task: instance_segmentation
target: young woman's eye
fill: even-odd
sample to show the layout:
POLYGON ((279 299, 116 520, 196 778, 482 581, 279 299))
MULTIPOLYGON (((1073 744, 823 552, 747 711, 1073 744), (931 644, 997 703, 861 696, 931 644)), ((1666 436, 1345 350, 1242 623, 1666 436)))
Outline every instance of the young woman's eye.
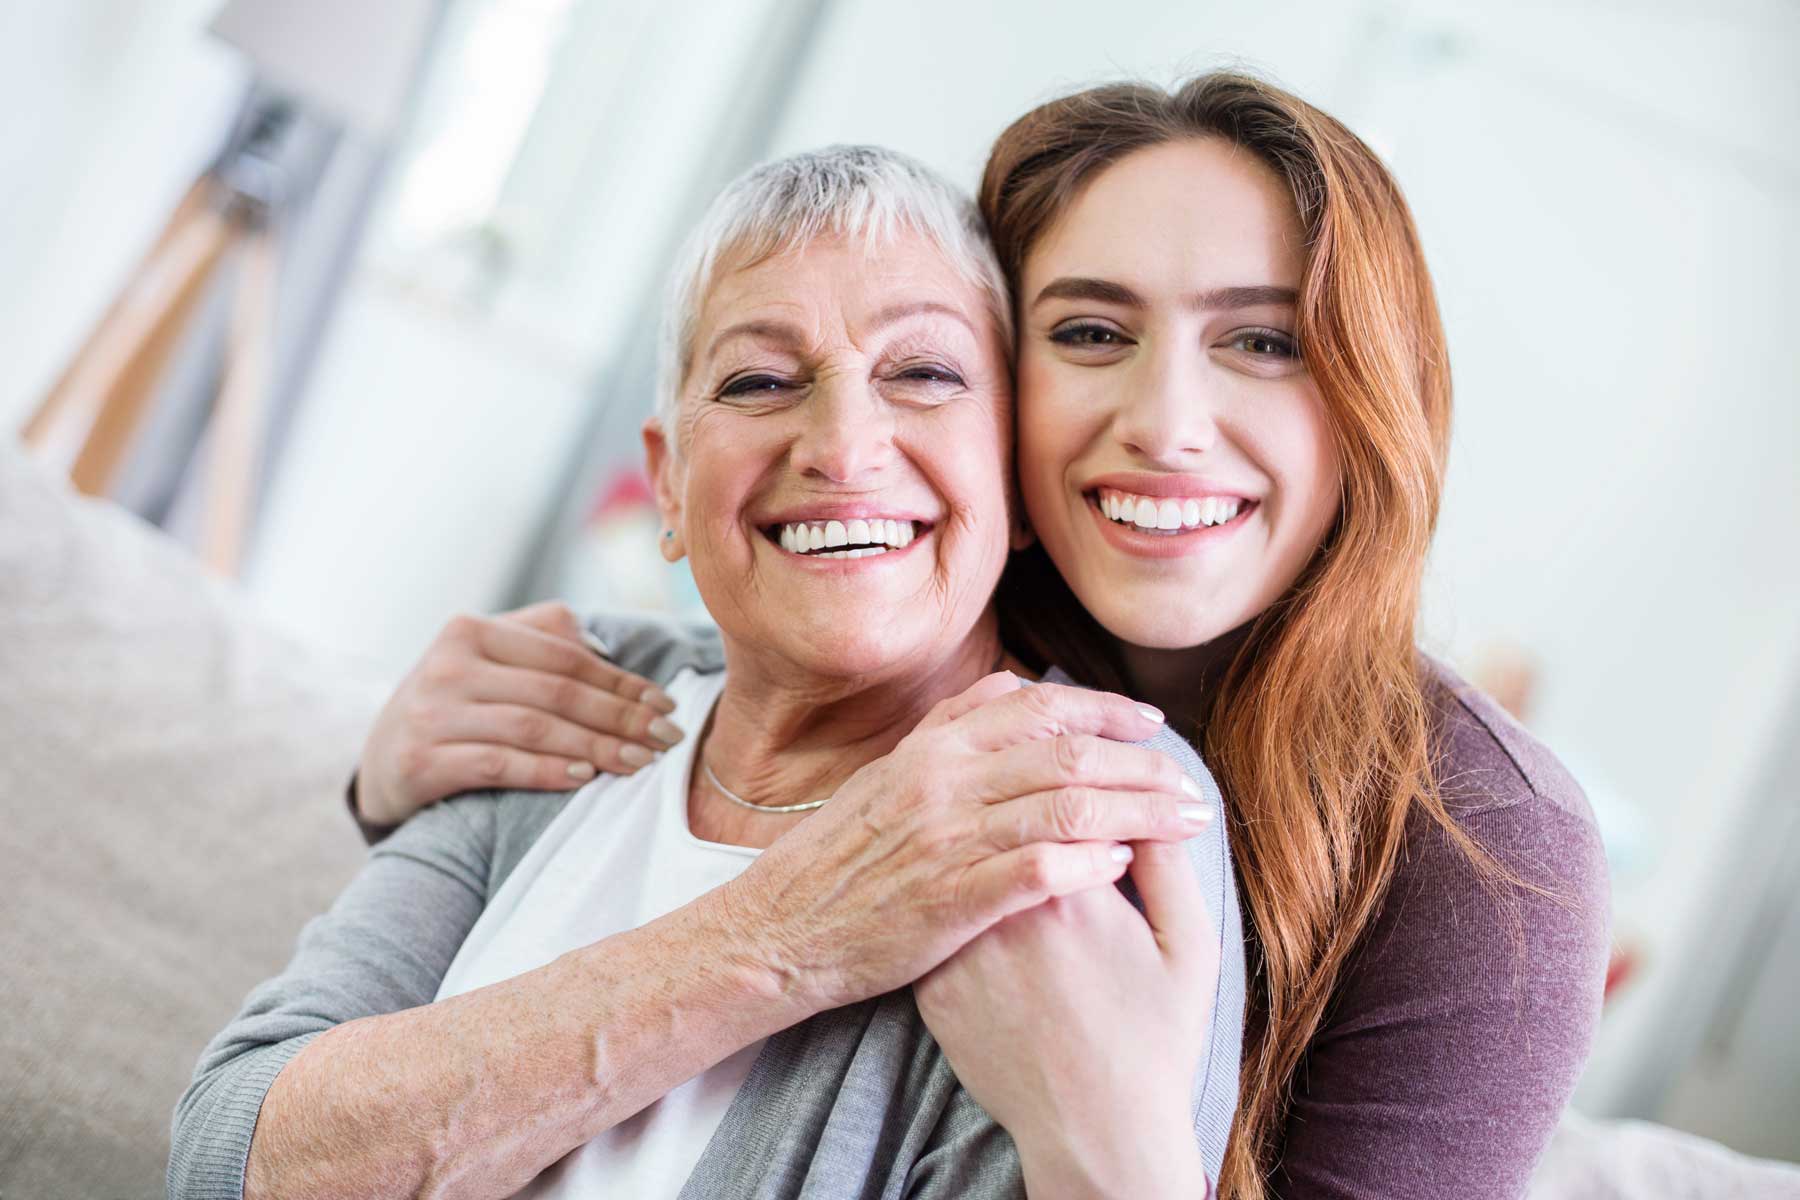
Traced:
POLYGON ((1283 359, 1293 359, 1299 357, 1297 344, 1291 336, 1272 329, 1253 329, 1241 331, 1234 335, 1229 344, 1230 348, 1241 350, 1255 357, 1283 359))
POLYGON ((1051 332, 1050 340, 1057 344, 1079 348, 1088 347, 1107 347, 1124 344, 1126 339, 1119 331, 1109 326, 1092 323, 1075 323, 1059 327, 1051 332))

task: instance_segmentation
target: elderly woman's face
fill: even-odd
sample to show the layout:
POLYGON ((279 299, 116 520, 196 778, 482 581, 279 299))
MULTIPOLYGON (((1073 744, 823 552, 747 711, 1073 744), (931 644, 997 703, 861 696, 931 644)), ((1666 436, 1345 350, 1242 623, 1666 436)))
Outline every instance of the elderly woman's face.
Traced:
POLYGON ((701 596, 728 639, 827 676, 866 675, 931 664, 961 644, 985 609, 1009 547, 1010 384, 1001 341, 978 289, 963 279, 929 240, 904 234, 873 251, 835 237, 718 277, 704 302, 674 431, 647 426, 646 439, 668 527, 667 554, 688 553, 701 596))

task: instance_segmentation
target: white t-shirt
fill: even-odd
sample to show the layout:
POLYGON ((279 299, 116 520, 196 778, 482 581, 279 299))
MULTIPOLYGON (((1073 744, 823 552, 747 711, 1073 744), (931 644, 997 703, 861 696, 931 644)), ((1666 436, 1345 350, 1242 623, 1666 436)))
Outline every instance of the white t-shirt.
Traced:
MULTIPOLYGON (((693 733, 650 765, 629 777, 601 776, 578 791, 520 861, 471 930, 439 987, 439 999, 508 979, 550 963, 563 954, 659 918, 740 874, 759 850, 699 840, 692 834, 687 821, 687 800, 698 735, 723 688, 724 674, 683 670, 665 689, 678 705, 672 719, 693 733)), ((685 1184, 763 1045, 760 1040, 676 1088, 640 1112, 562 1158, 517 1195, 535 1197, 673 1198, 685 1184)))

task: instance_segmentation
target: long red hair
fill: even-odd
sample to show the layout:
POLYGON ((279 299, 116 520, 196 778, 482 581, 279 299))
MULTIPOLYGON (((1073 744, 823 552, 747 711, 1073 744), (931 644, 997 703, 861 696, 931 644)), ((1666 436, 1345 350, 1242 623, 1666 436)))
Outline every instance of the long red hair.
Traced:
MULTIPOLYGON (((1087 182, 1134 150, 1181 139, 1218 136, 1247 149, 1285 181, 1309 247, 1296 319, 1301 354, 1325 401, 1344 479, 1339 517, 1290 593, 1251 622, 1217 678, 1194 683, 1207 691, 1199 739, 1224 791, 1240 888, 1255 933, 1238 1111, 1221 1176, 1223 1196, 1260 1199, 1278 1157, 1292 1081, 1350 956, 1377 913, 1393 876, 1408 814, 1420 809, 1446 831, 1488 879, 1512 878, 1448 816, 1434 777, 1430 709, 1414 634, 1422 575, 1439 508, 1450 431, 1451 383, 1444 334, 1420 243, 1402 193, 1378 157, 1341 123, 1296 97, 1253 77, 1222 71, 1198 76, 1172 92, 1135 83, 1101 86, 1046 103, 1021 117, 996 141, 983 176, 979 203, 1016 296, 1026 256, 1087 182)), ((1125 686, 1115 641, 1088 616, 1040 549, 1014 556, 1001 585, 1000 608, 1009 645, 1041 666, 1053 661, 1097 686, 1125 686)))

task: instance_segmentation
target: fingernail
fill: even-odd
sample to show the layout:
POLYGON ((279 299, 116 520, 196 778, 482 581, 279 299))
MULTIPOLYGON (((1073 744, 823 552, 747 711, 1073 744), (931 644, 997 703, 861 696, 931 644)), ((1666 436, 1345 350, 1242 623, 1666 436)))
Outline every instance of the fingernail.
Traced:
POLYGON ((683 731, 673 723, 664 718, 653 719, 648 728, 649 734, 666 745, 673 745, 681 740, 685 736, 683 731))
POLYGON ((1141 703, 1137 705, 1139 713, 1147 719, 1160 723, 1164 722, 1164 713, 1156 707, 1141 703))
POLYGON ((595 767, 590 763, 578 761, 569 763, 566 768, 566 773, 570 778, 580 781, 586 781, 592 779, 596 773, 595 767))
POLYGON ((1198 782, 1191 777, 1184 774, 1181 781, 1181 785, 1184 792, 1197 799, 1204 799, 1204 793, 1198 782))
POLYGON ((635 743, 626 743, 619 749, 619 758, 628 765, 635 768, 644 766, 650 763, 654 757, 653 751, 635 743))
POLYGON ((675 711, 677 706, 675 701, 666 693, 658 689, 653 688, 644 693, 643 701, 646 705, 664 713, 671 713, 675 711))
POLYGON ((1211 822, 1214 818, 1214 811, 1210 806, 1201 804, 1186 803, 1178 805, 1178 814, 1184 823, 1197 827, 1203 827, 1211 822))
POLYGON ((1123 863, 1131 862, 1133 855, 1133 850, 1129 845, 1119 844, 1112 847, 1110 856, 1114 862, 1123 863))
POLYGON ((603 641, 591 631, 584 629, 581 634, 583 642, 601 658, 610 658, 610 651, 603 641))

